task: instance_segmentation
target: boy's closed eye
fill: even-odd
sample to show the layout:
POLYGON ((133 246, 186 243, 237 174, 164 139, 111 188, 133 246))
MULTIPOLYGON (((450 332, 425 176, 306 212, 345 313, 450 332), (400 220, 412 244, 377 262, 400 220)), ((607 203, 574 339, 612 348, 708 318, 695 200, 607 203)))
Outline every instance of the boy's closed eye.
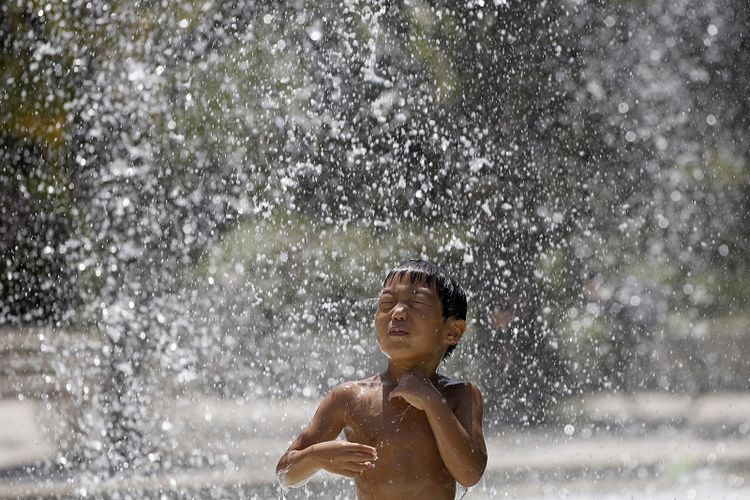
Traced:
POLYGON ((388 310, 395 306, 395 299, 389 296, 385 296, 380 298, 378 305, 381 310, 388 310))
MULTIPOLYGON (((389 310, 395 306, 396 302, 395 298, 388 297, 384 297, 379 300, 378 306, 382 310, 389 310)), ((409 304, 414 307, 424 308, 425 307, 430 307, 431 305, 430 303, 423 300, 410 300, 409 304)))
POLYGON ((430 305, 429 303, 422 301, 414 300, 410 302, 413 306, 420 307, 429 307, 430 305))

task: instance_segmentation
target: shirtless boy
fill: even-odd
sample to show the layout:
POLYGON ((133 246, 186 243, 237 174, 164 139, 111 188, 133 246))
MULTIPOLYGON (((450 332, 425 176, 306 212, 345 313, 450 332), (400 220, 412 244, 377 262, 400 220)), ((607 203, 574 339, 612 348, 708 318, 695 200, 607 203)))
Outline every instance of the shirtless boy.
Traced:
POLYGON ((308 427, 299 435, 279 461, 276 471, 282 484, 290 487, 301 486, 315 471, 324 470, 354 479, 359 499, 385 500, 390 499, 455 499, 456 481, 468 488, 480 481, 486 465, 487 457, 482 427, 482 396, 475 384, 451 379, 435 372, 441 361, 451 353, 465 332, 467 304, 465 293, 455 280, 435 264, 413 259, 393 270, 386 277, 379 299, 375 320, 377 340, 388 361, 387 369, 382 373, 363 380, 339 384, 325 396, 308 427), (346 440, 335 439, 343 429, 346 440))

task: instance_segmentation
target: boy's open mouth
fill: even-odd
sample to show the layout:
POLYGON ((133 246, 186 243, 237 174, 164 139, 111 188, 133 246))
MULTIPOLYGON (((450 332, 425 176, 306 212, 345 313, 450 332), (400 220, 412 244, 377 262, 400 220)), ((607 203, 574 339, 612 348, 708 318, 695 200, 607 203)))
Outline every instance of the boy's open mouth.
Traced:
POLYGON ((388 330, 388 335, 393 336, 403 336, 408 334, 408 332, 400 328, 392 328, 388 330))

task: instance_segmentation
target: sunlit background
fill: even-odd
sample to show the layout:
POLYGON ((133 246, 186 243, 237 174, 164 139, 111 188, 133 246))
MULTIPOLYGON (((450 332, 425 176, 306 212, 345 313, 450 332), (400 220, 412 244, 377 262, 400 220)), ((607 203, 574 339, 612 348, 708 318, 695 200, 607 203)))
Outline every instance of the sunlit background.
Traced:
POLYGON ((0 498, 354 498, 350 482, 322 474, 299 490, 283 492, 276 485, 273 466, 330 388, 343 381, 370 376, 386 367, 372 334, 373 301, 388 269, 411 257, 434 259, 455 273, 470 295, 470 330, 442 371, 477 382, 484 394, 489 463, 484 480, 466 493, 467 500, 486 498, 750 498, 750 164, 750 8, 745 0, 505 1, 293 1, 7 0, 0 7, 0 498))

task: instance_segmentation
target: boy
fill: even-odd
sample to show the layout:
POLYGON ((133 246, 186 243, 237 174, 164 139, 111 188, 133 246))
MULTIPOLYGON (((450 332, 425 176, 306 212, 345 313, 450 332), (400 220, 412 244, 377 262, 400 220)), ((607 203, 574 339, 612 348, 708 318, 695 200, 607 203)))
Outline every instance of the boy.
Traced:
POLYGON ((300 486, 315 472, 322 469, 354 479, 359 499, 454 499, 457 481, 466 487, 476 484, 484 473, 487 457, 482 428, 482 396, 475 384, 454 380, 436 373, 439 363, 452 352, 466 330, 466 295, 455 279, 435 264, 419 260, 412 260, 390 271, 384 282, 375 318, 377 340, 388 361, 387 370, 362 381, 342 383, 326 395, 309 425, 297 438, 279 461, 276 471, 283 486, 300 486), (335 440, 343 428, 347 440, 335 440))

